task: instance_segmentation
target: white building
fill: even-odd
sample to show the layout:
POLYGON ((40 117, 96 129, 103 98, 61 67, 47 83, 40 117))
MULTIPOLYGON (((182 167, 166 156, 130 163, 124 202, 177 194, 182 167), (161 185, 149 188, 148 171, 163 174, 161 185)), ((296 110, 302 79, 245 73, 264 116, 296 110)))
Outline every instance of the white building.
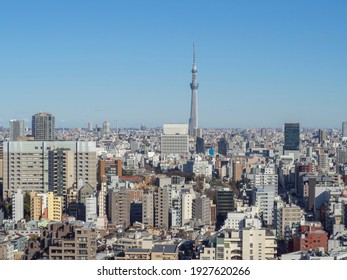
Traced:
POLYGON ((86 198, 86 206, 85 204, 86 210, 86 222, 95 222, 97 218, 97 199, 96 194, 93 194, 87 197, 86 198))
POLYGON ((262 215, 263 221, 268 225, 272 225, 273 223, 273 211, 274 207, 275 191, 275 187, 273 186, 265 186, 257 189, 256 194, 256 205, 262 215))
POLYGON ((161 137, 161 153, 164 154, 173 154, 184 155, 188 154, 189 150, 189 144, 188 125, 186 124, 164 124, 163 126, 163 130, 164 134, 161 137))
POLYGON ((12 219, 16 222, 17 222, 24 218, 24 195, 21 189, 17 189, 16 193, 13 193, 12 196, 12 219))

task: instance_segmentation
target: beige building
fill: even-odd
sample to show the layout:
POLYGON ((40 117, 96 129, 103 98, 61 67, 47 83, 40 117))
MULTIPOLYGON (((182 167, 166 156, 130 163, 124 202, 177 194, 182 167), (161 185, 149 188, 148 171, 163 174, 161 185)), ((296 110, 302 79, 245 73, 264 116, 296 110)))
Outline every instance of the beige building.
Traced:
POLYGON ((3 190, 3 198, 11 196, 12 192, 16 192, 17 188, 21 188, 25 192, 33 192, 44 193, 51 191, 58 195, 65 195, 68 188, 70 188, 75 184, 77 187, 78 182, 88 183, 93 186, 96 186, 96 164, 97 160, 96 151, 96 142, 62 141, 27 141, 21 142, 17 141, 3 142, 3 190))
POLYGON ((39 194, 35 192, 31 192, 30 195, 30 219, 33 220, 40 220, 43 215, 46 212, 44 211, 48 211, 47 206, 48 208, 48 198, 47 194, 39 194))
POLYGON ((214 243, 209 246, 203 248, 203 249, 200 253, 200 260, 236 260, 241 259, 242 255, 242 231, 229 230, 223 232, 225 237, 217 237, 214 243))
POLYGON ((280 203, 278 202, 277 204, 277 208, 275 214, 276 214, 275 221, 275 227, 277 231, 277 234, 278 238, 283 239, 285 235, 285 231, 286 227, 291 228, 293 224, 299 224, 303 215, 303 210, 298 206, 293 204, 289 205, 284 203, 280 203))
POLYGON ((274 233, 265 229, 244 228, 242 231, 242 260, 258 260, 275 259, 277 255, 277 245, 276 238, 274 233))
POLYGON ((48 217, 49 221, 62 221, 63 201, 61 196, 55 196, 53 192, 49 192, 47 193, 48 205, 48 217))
POLYGON ((154 226, 154 195, 151 191, 150 193, 144 194, 143 193, 142 202, 142 223, 147 226, 154 226))
POLYGON ((14 247, 9 240, 4 242, 0 242, 0 260, 13 260, 14 258, 14 247))
POLYGON ((178 252, 179 254, 178 246, 176 245, 155 245, 151 253, 151 260, 178 260, 178 252))

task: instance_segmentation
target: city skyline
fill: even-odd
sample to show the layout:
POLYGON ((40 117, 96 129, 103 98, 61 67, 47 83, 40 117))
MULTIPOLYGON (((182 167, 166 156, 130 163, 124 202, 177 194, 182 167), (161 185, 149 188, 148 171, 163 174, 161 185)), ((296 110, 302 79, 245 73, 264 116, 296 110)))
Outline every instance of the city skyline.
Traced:
POLYGON ((246 3, 226 1, 215 3, 178 1, 174 3, 163 3, 156 1, 118 3, 83 1, 51 3, 40 1, 33 3, 18 1, 22 4, 3 3, 0 24, 4 27, 0 31, 3 41, 1 45, 0 89, 3 107, 0 113, 0 126, 8 127, 11 119, 26 119, 27 128, 32 113, 45 111, 56 115, 56 127, 86 127, 88 121, 101 125, 107 119, 114 128, 117 120, 119 127, 139 127, 141 123, 149 127, 161 127, 163 123, 188 123, 190 100, 191 43, 195 42, 199 48, 199 128, 282 127, 285 122, 299 122, 302 127, 315 128, 340 128, 347 117, 344 113, 347 83, 344 78, 347 73, 345 52, 347 41, 343 35, 347 25, 345 3, 341 1, 326 3, 322 1, 292 1, 288 3, 279 3, 272 1, 246 3))

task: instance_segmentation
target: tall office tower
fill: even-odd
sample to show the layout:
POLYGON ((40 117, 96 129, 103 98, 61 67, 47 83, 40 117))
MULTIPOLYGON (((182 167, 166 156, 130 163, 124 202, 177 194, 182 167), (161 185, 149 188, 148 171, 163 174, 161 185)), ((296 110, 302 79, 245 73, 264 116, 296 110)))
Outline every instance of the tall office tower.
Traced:
POLYGON ((300 147, 300 124, 298 123, 285 123, 284 128, 284 145, 283 149, 286 151, 299 151, 300 147))
POLYGON ((29 192, 34 191, 40 193, 45 193, 52 190, 56 194, 66 194, 65 190, 71 187, 71 181, 76 187, 81 180, 85 184, 89 183, 92 187, 96 186, 96 142, 64 141, 29 141, 23 142, 12 141, 8 142, 4 142, 3 173, 3 198, 11 197, 11 193, 16 192, 17 188, 21 188, 25 192, 29 192), (73 152, 72 156, 69 150, 73 152), (73 168, 71 162, 73 160, 73 168))
POLYGON ((198 128, 198 101, 197 97, 198 93, 198 87, 199 85, 197 81, 197 74, 196 57, 196 53, 195 44, 193 44, 193 56, 192 77, 192 83, 190 83, 191 91, 192 89, 191 96, 191 107, 189 123, 189 135, 192 136, 196 136, 196 131, 198 128))
POLYGON ((108 135, 110 132, 110 122, 106 121, 104 121, 103 124, 102 132, 103 136, 108 135))
POLYGON ((228 189, 223 189, 225 190, 221 190, 217 191, 216 207, 217 219, 216 228, 219 229, 224 223, 227 217, 227 213, 229 212, 233 212, 234 210, 234 195, 233 191, 228 189))
POLYGON ((32 116, 32 130, 33 136, 35 140, 50 141, 55 140, 55 118, 52 114, 44 112, 40 112, 32 116))
POLYGON ((343 139, 347 139, 347 122, 343 122, 342 125, 342 137, 343 139))
POLYGON ((88 222, 95 222, 97 218, 97 198, 96 193, 94 193, 86 197, 85 208, 85 221, 88 222))
POLYGON ((189 146, 188 125, 186 124, 164 124, 163 126, 163 130, 164 134, 161 137, 161 153, 164 154, 188 154, 189 150, 189 146))
POLYGON ((21 138, 25 136, 25 125, 24 120, 10 120, 10 141, 17 141, 17 138, 21 138))

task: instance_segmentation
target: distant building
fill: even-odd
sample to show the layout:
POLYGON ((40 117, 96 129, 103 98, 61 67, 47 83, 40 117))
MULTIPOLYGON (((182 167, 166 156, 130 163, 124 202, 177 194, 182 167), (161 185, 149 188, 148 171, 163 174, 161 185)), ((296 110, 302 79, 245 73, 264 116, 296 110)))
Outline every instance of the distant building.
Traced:
POLYGON ((55 118, 52 114, 44 112, 40 112, 32 116, 32 130, 33 136, 35 140, 46 141, 51 141, 55 140, 55 118))
POLYGON ((163 133, 164 133, 161 137, 161 153, 164 154, 175 154, 184 155, 188 154, 189 150, 189 144, 188 125, 186 124, 164 124, 163 127, 163 133))
POLYGON ((24 120, 10 120, 10 141, 17 141, 17 138, 21 138, 25 137, 25 124, 24 120))
POLYGON ((347 139, 347 122, 343 122, 342 125, 342 137, 344 140, 347 139))
POLYGON ((205 152, 205 148, 204 139, 199 137, 197 137, 196 140, 196 153, 199 154, 201 153, 202 154, 206 153, 205 152))
POLYGON ((221 138, 218 142, 218 153, 222 155, 227 155, 228 149, 228 142, 225 138, 221 138))
POLYGON ((286 151, 299 151, 300 147, 300 124, 298 123, 285 123, 284 126, 284 145, 283 149, 286 151))

